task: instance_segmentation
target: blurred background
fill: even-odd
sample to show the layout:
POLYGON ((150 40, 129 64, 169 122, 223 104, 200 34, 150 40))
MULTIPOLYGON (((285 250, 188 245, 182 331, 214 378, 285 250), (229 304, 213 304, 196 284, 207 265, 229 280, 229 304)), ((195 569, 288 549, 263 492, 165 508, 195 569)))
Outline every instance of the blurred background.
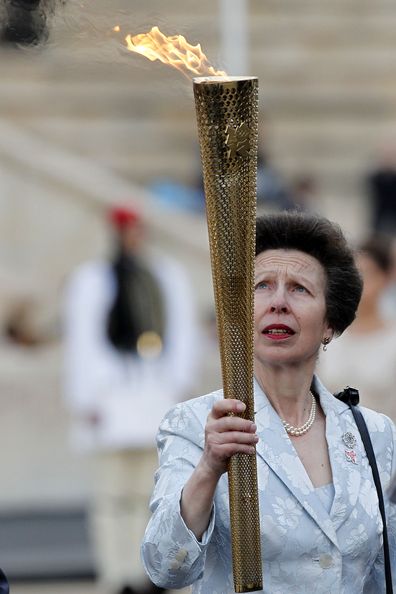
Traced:
MULTIPOLYGON (((262 212, 295 207, 318 212, 340 223, 351 241, 358 244, 375 231, 394 239, 396 229, 396 9, 392 0, 318 0, 202 0, 198 3, 122 0, 63 0, 2 0, 0 7, 0 412, 0 565, 10 577, 13 592, 94 593, 97 570, 87 516, 92 490, 92 459, 74 447, 70 435, 70 411, 65 403, 64 344, 64 293, 75 268, 84 261, 108 257, 111 241, 106 216, 108 206, 126 202, 139 210, 146 224, 146 252, 154 259, 164 254, 179 262, 189 278, 200 331, 197 341, 198 372, 185 398, 218 388, 220 381, 207 236, 191 82, 175 70, 126 51, 123 40, 125 34, 145 32, 157 24, 166 35, 182 34, 193 44, 200 42, 211 63, 231 74, 255 74, 260 80, 260 146, 258 180, 258 210, 262 212)), ((395 318, 394 288, 387 298, 384 315, 395 318)))

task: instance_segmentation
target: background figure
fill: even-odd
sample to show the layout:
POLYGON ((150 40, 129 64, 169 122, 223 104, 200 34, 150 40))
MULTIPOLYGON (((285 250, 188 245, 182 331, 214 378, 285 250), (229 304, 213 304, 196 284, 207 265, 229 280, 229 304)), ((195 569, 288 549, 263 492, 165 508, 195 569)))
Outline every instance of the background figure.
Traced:
POLYGON ((258 154, 257 173, 257 206, 260 211, 263 209, 270 210, 290 210, 295 208, 295 204, 293 200, 291 192, 282 176, 272 164, 263 147, 258 154))
POLYGON ((139 547, 148 515, 148 500, 152 487, 154 470, 157 464, 155 449, 155 434, 163 415, 175 402, 188 396, 193 379, 197 350, 193 304, 187 281, 178 264, 168 258, 149 259, 143 253, 144 231, 142 220, 136 211, 129 208, 115 208, 109 213, 116 232, 116 251, 112 262, 93 262, 84 264, 72 275, 66 297, 66 393, 73 419, 73 439, 78 446, 96 452, 95 502, 92 517, 93 535, 96 546, 99 579, 104 593, 158 592, 158 588, 148 584, 140 562, 139 547))
POLYGON ((315 211, 318 201, 318 191, 317 182, 314 176, 308 172, 309 173, 302 173, 294 178, 291 183, 291 192, 293 199, 295 209, 304 211, 315 211))
POLYGON ((373 235, 361 244, 356 256, 357 264, 364 279, 364 288, 356 319, 344 333, 330 344, 320 360, 320 376, 332 392, 337 392, 348 385, 355 387, 360 390, 361 404, 389 415, 394 421, 396 417, 396 397, 395 393, 396 377, 396 323, 383 317, 382 298, 391 281, 392 260, 391 255, 391 239, 381 235, 373 235))
POLYGON ((284 176, 273 163, 271 147, 272 145, 271 134, 269 124, 265 117, 261 116, 260 122, 261 126, 259 139, 257 169, 257 206, 258 212, 293 210, 295 206, 291 190, 284 176))
POLYGON ((375 231, 396 234, 396 144, 393 142, 384 145, 381 151, 379 162, 377 166, 368 176, 368 186, 370 206, 372 222, 372 226, 375 231))
POLYGON ((16 344, 29 347, 38 345, 40 343, 40 339, 35 330, 32 323, 32 312, 34 305, 31 300, 26 299, 26 300, 17 301, 10 309, 3 325, 3 334, 6 338, 8 340, 16 344))
POLYGON ((383 295, 381 302, 381 306, 384 318, 388 320, 393 320, 396 324, 396 237, 392 237, 390 241, 391 241, 391 258, 392 262, 390 274, 390 283, 383 295))

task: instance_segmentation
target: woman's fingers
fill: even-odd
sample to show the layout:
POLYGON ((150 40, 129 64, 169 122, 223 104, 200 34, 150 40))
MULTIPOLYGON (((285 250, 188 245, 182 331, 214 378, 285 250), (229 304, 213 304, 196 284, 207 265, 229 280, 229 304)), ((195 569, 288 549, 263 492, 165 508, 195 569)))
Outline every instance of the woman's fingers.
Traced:
POLYGON ((258 436, 254 433, 249 433, 237 431, 229 431, 216 434, 216 443, 219 445, 231 443, 238 444, 244 444, 255 445, 258 441, 258 436))
POLYGON ((258 441, 256 433, 256 425, 251 421, 238 416, 246 409, 244 403, 235 399, 224 399, 216 401, 208 417, 205 432, 205 443, 204 458, 206 465, 216 473, 220 474, 226 471, 228 460, 231 456, 237 453, 249 454, 251 455, 255 453, 255 446, 258 441))
POLYGON ((235 399, 223 398, 215 402, 212 408, 210 415, 214 418, 220 418, 226 415, 231 413, 236 415, 240 414, 244 412, 246 408, 245 404, 239 400, 235 399))
POLYGON ((252 421, 244 419, 237 417, 228 416, 218 419, 214 420, 208 417, 207 424, 207 430, 212 431, 218 432, 222 433, 230 431, 238 431, 248 433, 254 433, 256 430, 256 425, 252 421))
POLYGON ((213 430, 219 432, 234 431, 252 432, 256 432, 256 427, 252 421, 238 416, 237 415, 242 413, 246 408, 245 404, 238 400, 234 399, 223 399, 215 402, 207 420, 207 430, 213 430))
POLYGON ((255 446, 258 440, 257 436, 249 434, 244 434, 245 439, 240 436, 236 436, 232 434, 221 434, 220 438, 212 436, 208 436, 205 451, 205 457, 209 466, 217 470, 221 469, 221 473, 227 469, 227 463, 229 458, 233 455, 238 453, 249 454, 251 455, 255 453, 255 446))

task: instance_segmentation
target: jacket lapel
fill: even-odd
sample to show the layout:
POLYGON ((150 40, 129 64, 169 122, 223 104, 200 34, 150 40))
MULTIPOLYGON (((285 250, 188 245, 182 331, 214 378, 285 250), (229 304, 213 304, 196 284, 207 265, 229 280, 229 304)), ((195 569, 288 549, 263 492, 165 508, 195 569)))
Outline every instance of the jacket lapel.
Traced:
POLYGON ((326 417, 326 435, 333 478, 335 493, 333 504, 330 513, 331 520, 336 531, 352 513, 359 495, 362 469, 368 464, 359 432, 347 405, 339 401, 324 388, 317 378, 315 378, 315 387, 320 397, 321 405, 326 417), (356 441, 355 445, 347 445, 344 440, 347 433, 352 435, 356 441))
MULTIPOLYGON (((305 510, 334 544, 338 547, 337 537, 332 520, 316 494, 312 483, 285 430, 279 417, 256 381, 255 382, 255 403, 257 432, 260 439, 257 445, 257 453, 285 485, 305 510)), ((260 475, 258 479, 260 489, 260 475)))

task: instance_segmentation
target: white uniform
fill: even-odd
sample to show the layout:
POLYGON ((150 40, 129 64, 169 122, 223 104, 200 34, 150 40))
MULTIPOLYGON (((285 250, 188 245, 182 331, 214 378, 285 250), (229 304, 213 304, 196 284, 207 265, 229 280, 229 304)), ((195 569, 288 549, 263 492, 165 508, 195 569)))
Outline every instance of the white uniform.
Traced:
POLYGON ((66 399, 72 415, 72 444, 80 449, 96 452, 98 479, 96 483, 93 525, 98 557, 98 573, 105 588, 115 588, 124 583, 135 585, 142 581, 144 574, 139 558, 139 545, 147 519, 148 498, 153 485, 153 472, 156 466, 155 435, 159 424, 166 411, 177 402, 188 397, 195 377, 198 343, 195 311, 189 284, 182 269, 172 260, 166 258, 148 262, 150 269, 157 281, 164 298, 165 320, 164 344, 161 355, 152 359, 121 353, 115 349, 108 339, 106 330, 108 314, 115 295, 116 286, 111 264, 99 261, 83 264, 73 275, 67 287, 65 309, 65 369, 66 399))

